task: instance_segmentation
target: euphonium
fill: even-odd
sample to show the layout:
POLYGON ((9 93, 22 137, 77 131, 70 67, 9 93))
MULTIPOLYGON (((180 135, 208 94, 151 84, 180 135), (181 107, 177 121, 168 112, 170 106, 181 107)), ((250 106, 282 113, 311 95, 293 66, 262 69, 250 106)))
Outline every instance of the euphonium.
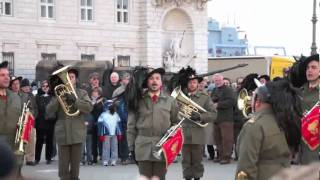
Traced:
POLYGON ((172 97, 175 98, 178 104, 179 108, 179 115, 180 115, 189 120, 197 125, 201 127, 205 127, 209 124, 207 123, 195 122, 190 119, 191 117, 192 112, 199 113, 199 114, 207 112, 206 110, 196 103, 189 98, 181 91, 181 87, 180 86, 176 88, 175 88, 173 92, 171 94, 172 97))
POLYGON ((71 66, 66 66, 64 67, 59 69, 52 73, 52 76, 58 76, 63 83, 64 84, 60 84, 54 87, 54 92, 59 102, 65 113, 69 116, 77 116, 80 112, 77 107, 73 104, 67 103, 65 95, 68 94, 73 94, 77 99, 78 97, 70 80, 68 73, 68 68, 71 66))
POLYGON ((242 89, 241 89, 238 96, 237 103, 238 108, 242 113, 244 116, 244 117, 248 118, 250 113, 252 113, 251 101, 251 97, 248 94, 247 90, 244 88, 242 89))

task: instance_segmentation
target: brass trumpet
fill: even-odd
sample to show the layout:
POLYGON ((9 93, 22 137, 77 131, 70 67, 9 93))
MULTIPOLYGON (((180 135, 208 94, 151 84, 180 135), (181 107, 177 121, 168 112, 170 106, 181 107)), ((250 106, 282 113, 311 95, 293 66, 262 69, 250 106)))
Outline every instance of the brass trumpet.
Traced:
POLYGON ((19 144, 18 150, 15 151, 15 154, 22 155, 20 154, 24 154, 25 150, 24 149, 24 140, 22 138, 23 132, 25 131, 27 120, 27 114, 29 111, 28 104, 29 106, 30 101, 28 100, 27 102, 23 104, 23 107, 21 115, 19 118, 18 123, 17 122, 18 127, 16 133, 15 140, 15 144, 19 144))
POLYGON ((189 120, 195 124, 201 127, 205 127, 209 124, 208 123, 198 122, 196 122, 190 119, 191 117, 192 112, 199 113, 197 114, 206 113, 207 111, 189 98, 181 91, 181 87, 180 86, 176 88, 175 88, 173 92, 171 94, 172 97, 175 98, 178 104, 179 108, 179 115, 189 120))

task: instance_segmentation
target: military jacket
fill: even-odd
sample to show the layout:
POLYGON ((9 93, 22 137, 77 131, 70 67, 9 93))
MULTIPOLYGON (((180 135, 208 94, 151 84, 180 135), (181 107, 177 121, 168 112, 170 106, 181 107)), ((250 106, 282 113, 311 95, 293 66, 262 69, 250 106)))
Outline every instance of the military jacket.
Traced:
MULTIPOLYGON (((203 108, 208 112, 204 113, 199 114, 202 122, 208 123, 213 122, 217 116, 217 113, 214 107, 213 103, 211 99, 206 93, 200 91, 196 91, 195 95, 191 95, 191 100, 193 101, 203 108)), ((184 137, 184 144, 205 144, 205 129, 197 125, 189 120, 185 120, 182 124, 184 137)))
POLYGON ((22 112, 22 108, 21 103, 22 105, 21 99, 17 94, 12 92, 11 90, 7 90, 6 92, 7 96, 7 101, 4 101, 1 97, 0 100, 0 136, 1 136, 5 137, 7 142, 8 142, 13 149, 14 145, 14 140, 16 133, 17 129, 17 125, 20 115, 21 117, 22 112))
POLYGON ((127 126, 127 135, 129 150, 131 151, 135 151, 136 159, 138 161, 160 161, 153 156, 153 152, 159 150, 155 145, 164 136, 166 132, 170 127, 178 122, 177 115, 177 106, 175 101, 172 97, 167 95, 163 93, 160 93, 157 103, 153 103, 150 96, 146 93, 139 102, 139 108, 135 111, 129 111, 128 121, 127 126))
MULTIPOLYGON (((303 98, 302 107, 304 113, 308 112, 319 100, 319 86, 313 89, 310 89, 308 83, 307 83, 302 86, 302 94, 303 98)), ((301 140, 301 145, 300 158, 300 162, 303 164, 308 164, 314 161, 319 161, 319 158, 320 146, 314 150, 311 150, 303 140, 301 140)))
POLYGON ((81 143, 85 142, 86 132, 86 127, 85 123, 84 114, 90 113, 93 107, 91 103, 90 99, 86 91, 81 89, 76 88, 75 90, 77 94, 78 98, 76 99, 75 104, 80 111, 80 114, 77 116, 70 116, 66 115, 56 97, 53 97, 49 103, 46 108, 46 119, 49 119, 57 117, 57 121, 55 125, 55 136, 56 140, 59 145, 67 145, 81 143))
POLYGON ((237 168, 237 174, 242 171, 247 174, 249 180, 266 180, 268 179, 282 169, 290 166, 290 157, 291 153, 288 145, 286 139, 284 132, 280 129, 276 121, 274 114, 271 109, 265 109, 256 113, 253 119, 248 120, 243 127, 239 135, 238 139, 237 150, 239 153, 239 158, 237 168))

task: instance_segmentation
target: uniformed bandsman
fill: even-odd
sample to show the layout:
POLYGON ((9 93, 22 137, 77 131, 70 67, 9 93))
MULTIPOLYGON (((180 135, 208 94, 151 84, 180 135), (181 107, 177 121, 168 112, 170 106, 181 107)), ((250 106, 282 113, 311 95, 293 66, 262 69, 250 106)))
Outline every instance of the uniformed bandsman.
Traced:
POLYGON ((302 114, 301 107, 301 98, 298 89, 294 88, 286 80, 281 80, 274 82, 269 82, 264 86, 258 87, 254 94, 252 106, 254 110, 254 114, 253 118, 247 121, 240 133, 238 139, 237 150, 239 153, 239 159, 236 172, 236 179, 262 180, 266 180, 283 168, 290 166, 290 154, 298 151, 300 140, 300 119, 302 114))
MULTIPOLYGON (((18 146, 15 142, 15 138, 17 129, 17 124, 20 116, 22 112, 22 103, 21 98, 10 90, 8 89, 10 81, 8 66, 8 62, 5 61, 0 64, 0 139, 1 139, 8 143, 11 147, 12 151, 14 151, 18 150, 18 146)), ((16 166, 16 174, 17 176, 21 176, 21 165, 23 160, 23 156, 20 154, 16 154, 16 158, 18 166, 17 168, 16 166)))
MULTIPOLYGON (((183 176, 186 180, 190 180, 194 177, 194 180, 199 180, 203 175, 204 171, 204 167, 202 163, 203 152, 203 148, 205 144, 205 129, 188 120, 185 120, 182 124, 184 138, 184 142, 182 152, 182 160, 183 176)), ((217 115, 216 110, 212 101, 210 97, 205 93, 198 90, 198 86, 200 82, 201 82, 203 78, 198 76, 195 74, 191 74, 188 78, 187 87, 187 91, 188 95, 191 99, 193 101, 203 108, 208 112, 204 113, 192 113, 191 120, 196 122, 201 123, 213 122, 217 115)))
POLYGON ((153 156, 153 152, 158 150, 156 144, 171 126, 177 123, 177 108, 174 99, 161 91, 162 83, 162 75, 166 72, 161 68, 157 68, 148 73, 141 88, 147 88, 147 90, 138 101, 138 108, 135 110, 129 109, 129 114, 127 128, 127 136, 129 149, 137 162, 140 174, 149 178, 155 176, 160 178, 160 180, 164 180, 167 171, 164 159, 160 160, 153 156))
POLYGON ((80 110, 80 114, 76 116, 68 116, 63 110, 57 99, 57 97, 53 97, 49 103, 46 108, 46 119, 53 118, 57 113, 57 121, 55 125, 55 135, 56 141, 58 145, 59 165, 59 176, 61 180, 79 180, 79 172, 82 148, 82 143, 86 142, 85 141, 86 133, 86 128, 85 121, 83 115, 85 113, 90 113, 92 109, 92 105, 89 97, 86 91, 76 87, 76 80, 78 76, 78 71, 74 69, 70 69, 68 72, 70 80, 78 97, 77 99, 74 94, 66 94, 66 101, 74 104, 80 110))

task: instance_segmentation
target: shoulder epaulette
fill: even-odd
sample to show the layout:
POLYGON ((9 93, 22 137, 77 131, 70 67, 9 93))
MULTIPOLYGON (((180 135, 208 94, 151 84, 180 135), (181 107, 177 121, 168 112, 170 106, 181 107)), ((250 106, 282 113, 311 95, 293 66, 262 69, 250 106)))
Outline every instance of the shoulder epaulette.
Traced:
POLYGON ((251 123, 255 123, 255 119, 253 118, 250 119, 246 122, 251 123))

